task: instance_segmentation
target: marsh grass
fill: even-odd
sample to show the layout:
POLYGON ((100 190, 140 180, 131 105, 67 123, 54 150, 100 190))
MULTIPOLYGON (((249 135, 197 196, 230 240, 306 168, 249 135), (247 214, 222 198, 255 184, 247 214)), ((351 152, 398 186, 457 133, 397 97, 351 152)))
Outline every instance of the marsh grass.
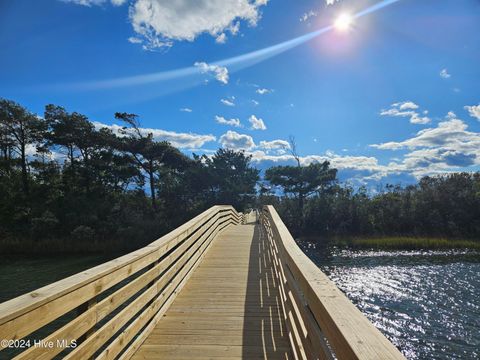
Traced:
POLYGON ((357 248, 364 249, 375 249, 408 250, 431 249, 473 249, 480 250, 480 242, 471 240, 459 239, 452 239, 428 237, 409 237, 394 236, 390 237, 382 237, 360 238, 355 237, 345 238, 337 238, 331 239, 331 243, 336 246, 357 248))

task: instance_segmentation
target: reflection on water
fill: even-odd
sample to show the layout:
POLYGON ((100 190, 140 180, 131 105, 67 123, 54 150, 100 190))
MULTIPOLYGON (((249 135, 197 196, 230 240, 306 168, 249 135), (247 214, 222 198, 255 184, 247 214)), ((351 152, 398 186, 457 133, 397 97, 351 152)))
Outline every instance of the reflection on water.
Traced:
POLYGON ((329 249, 317 249, 311 244, 302 244, 304 250, 373 323, 399 348, 408 359, 480 359, 480 254, 469 251, 398 251, 394 252, 372 251, 356 251, 329 249))

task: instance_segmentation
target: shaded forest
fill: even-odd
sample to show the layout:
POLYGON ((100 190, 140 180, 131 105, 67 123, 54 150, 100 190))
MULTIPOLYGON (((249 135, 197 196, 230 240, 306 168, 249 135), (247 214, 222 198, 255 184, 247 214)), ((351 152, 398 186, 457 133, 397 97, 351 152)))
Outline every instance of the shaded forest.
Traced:
POLYGON ((187 156, 167 142, 158 140, 142 129, 136 114, 116 113, 114 117, 125 125, 119 132, 97 127, 86 116, 55 105, 47 105, 41 117, 11 100, 0 99, 0 248, 2 252, 125 251, 143 246, 214 204, 231 204, 240 211, 266 204, 273 204, 295 236, 430 236, 478 240, 480 232, 480 173, 455 173, 422 178, 418 184, 405 187, 388 185, 374 195, 365 188, 357 188, 338 182, 336 170, 327 162, 302 166, 299 156, 293 151, 297 164, 290 166, 277 166, 266 170, 262 179, 246 153, 221 148, 211 156, 197 155, 187 156))

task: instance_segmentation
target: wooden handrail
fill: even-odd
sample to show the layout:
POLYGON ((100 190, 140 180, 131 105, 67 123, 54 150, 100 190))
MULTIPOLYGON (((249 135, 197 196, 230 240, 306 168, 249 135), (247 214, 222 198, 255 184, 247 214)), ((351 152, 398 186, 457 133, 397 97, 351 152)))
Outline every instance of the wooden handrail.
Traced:
POLYGON ((40 345, 35 346, 30 342, 28 348, 16 355, 15 359, 50 359, 59 354, 66 359, 87 359, 93 356, 102 359, 112 359, 118 357, 128 359, 165 312, 203 257, 211 242, 217 234, 231 224, 239 224, 243 217, 230 206, 214 206, 201 214, 147 246, 131 253, 16 298, 0 304, 0 339, 13 341, 27 338, 31 333, 47 332, 40 345), (60 318, 66 319, 50 331, 48 327, 60 318), (74 345, 66 350, 65 345, 74 345))
POLYGON ((298 246, 273 206, 264 206, 261 216, 262 235, 267 237, 270 246, 269 253, 273 259, 276 276, 280 284, 280 294, 291 345, 297 359, 327 359, 335 357, 339 359, 363 359, 367 360, 380 359, 384 360, 395 359, 405 359, 399 351, 349 300, 336 286, 302 251, 298 246))

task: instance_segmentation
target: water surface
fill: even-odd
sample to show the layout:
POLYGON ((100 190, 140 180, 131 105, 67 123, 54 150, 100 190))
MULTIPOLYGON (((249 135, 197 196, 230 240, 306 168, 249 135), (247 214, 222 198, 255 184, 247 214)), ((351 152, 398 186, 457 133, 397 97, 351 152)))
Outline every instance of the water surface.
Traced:
POLYGON ((402 352, 409 359, 480 359, 480 256, 478 252, 464 251, 361 251, 330 249, 317 249, 312 243, 303 243, 302 247, 307 254, 337 285, 351 300, 402 352))

